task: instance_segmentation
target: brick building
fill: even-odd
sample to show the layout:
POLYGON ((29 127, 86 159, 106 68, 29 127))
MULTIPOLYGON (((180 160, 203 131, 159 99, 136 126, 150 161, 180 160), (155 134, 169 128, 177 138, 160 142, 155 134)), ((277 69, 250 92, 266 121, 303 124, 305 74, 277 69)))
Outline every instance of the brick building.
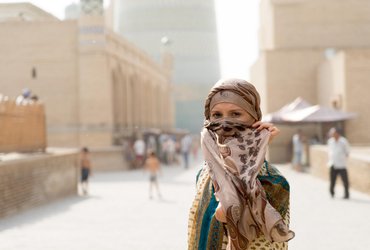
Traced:
POLYGON ((171 84, 170 80, 171 68, 154 62, 148 55, 112 31, 106 23, 102 4, 96 4, 97 1, 81 1, 85 5, 79 19, 63 21, 29 3, 11 4, 0 4, 0 74, 0 92, 14 98, 27 86, 45 103, 49 146, 78 146, 85 145, 102 147, 112 145, 124 137, 149 128, 170 129, 174 126, 171 84))

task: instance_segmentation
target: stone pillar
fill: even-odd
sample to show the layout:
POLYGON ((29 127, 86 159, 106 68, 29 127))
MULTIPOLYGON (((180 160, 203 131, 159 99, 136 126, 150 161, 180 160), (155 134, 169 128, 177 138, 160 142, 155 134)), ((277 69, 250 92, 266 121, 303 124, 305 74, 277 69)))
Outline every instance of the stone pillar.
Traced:
POLYGON ((103 16, 95 15, 84 15, 83 13, 78 21, 79 29, 79 58, 79 80, 78 92, 79 98, 79 145, 82 146, 86 145, 92 147, 97 146, 107 146, 112 144, 113 129, 115 118, 113 117, 114 109, 112 98, 113 96, 112 72, 108 65, 108 55, 105 50, 106 40, 104 22, 103 16), (104 112, 95 112, 99 110, 104 110, 104 112))
POLYGON ((123 85, 122 106, 123 108, 123 115, 124 119, 123 128, 124 129, 126 130, 128 126, 129 122, 129 118, 128 95, 128 83, 127 78, 124 74, 122 77, 123 85))
POLYGON ((139 83, 138 79, 136 75, 135 74, 132 78, 133 81, 132 84, 134 92, 133 97, 134 95, 133 104, 133 122, 134 127, 136 127, 140 126, 140 106, 139 83))
POLYGON ((129 73, 127 76, 126 75, 128 90, 126 96, 127 100, 126 105, 127 103, 128 122, 128 128, 131 130, 133 130, 134 124, 134 102, 133 104, 134 96, 134 90, 133 85, 132 78, 129 73))

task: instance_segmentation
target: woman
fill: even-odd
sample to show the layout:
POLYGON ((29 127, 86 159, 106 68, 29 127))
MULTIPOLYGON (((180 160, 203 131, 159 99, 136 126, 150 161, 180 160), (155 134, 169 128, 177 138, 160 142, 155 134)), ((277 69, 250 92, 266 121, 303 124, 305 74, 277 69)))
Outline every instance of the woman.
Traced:
POLYGON ((190 212, 188 239, 189 249, 198 249, 202 250, 211 249, 287 249, 287 241, 294 237, 294 233, 288 229, 289 219, 289 185, 281 174, 264 159, 268 143, 279 133, 278 129, 271 124, 261 122, 260 99, 258 92, 252 84, 240 79, 230 79, 218 81, 211 90, 205 104, 205 121, 201 136, 202 149, 206 162, 197 177, 197 193, 190 212))

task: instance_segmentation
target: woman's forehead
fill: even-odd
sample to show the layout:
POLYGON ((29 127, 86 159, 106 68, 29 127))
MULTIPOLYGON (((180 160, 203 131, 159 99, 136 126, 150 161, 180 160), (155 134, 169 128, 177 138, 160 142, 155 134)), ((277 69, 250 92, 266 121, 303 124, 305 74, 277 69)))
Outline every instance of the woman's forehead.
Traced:
POLYGON ((243 110, 244 112, 244 109, 239 106, 235 104, 226 102, 222 102, 217 104, 212 108, 211 112, 214 111, 219 111, 223 110, 221 111, 232 110, 243 110))

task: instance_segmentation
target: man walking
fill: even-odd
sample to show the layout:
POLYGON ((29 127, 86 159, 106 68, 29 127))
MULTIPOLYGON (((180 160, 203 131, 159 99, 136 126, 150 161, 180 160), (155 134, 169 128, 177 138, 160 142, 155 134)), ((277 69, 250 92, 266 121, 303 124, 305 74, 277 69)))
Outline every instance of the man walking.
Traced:
POLYGON ((190 135, 188 134, 184 136, 181 141, 181 149, 184 161, 184 167, 187 169, 189 166, 189 156, 191 149, 192 143, 192 139, 190 135))
POLYGON ((331 128, 329 132, 330 137, 328 141, 328 154, 329 160, 328 164, 330 168, 330 193, 333 198, 335 194, 334 189, 338 173, 342 180, 345 190, 344 199, 349 199, 349 186, 348 175, 346 167, 346 161, 349 155, 349 144, 347 140, 342 136, 336 128, 331 128))

